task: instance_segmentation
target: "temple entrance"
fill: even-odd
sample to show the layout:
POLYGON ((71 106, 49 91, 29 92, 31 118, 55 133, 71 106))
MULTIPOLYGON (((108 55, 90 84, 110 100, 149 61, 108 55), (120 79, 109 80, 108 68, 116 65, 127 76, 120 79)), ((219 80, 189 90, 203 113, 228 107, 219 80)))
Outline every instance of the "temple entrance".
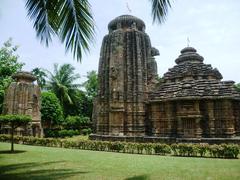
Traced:
POLYGON ((183 131, 183 137, 186 138, 190 138, 195 136, 196 122, 194 118, 184 118, 182 119, 183 131))

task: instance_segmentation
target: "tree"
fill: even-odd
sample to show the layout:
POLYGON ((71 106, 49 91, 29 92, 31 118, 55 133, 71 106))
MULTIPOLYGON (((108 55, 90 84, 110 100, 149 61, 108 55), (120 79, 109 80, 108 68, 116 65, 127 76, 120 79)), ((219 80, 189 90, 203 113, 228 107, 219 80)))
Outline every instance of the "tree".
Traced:
POLYGON ((92 99, 97 95, 98 85, 98 79, 97 72, 95 71, 89 71, 91 72, 87 72, 87 81, 84 82, 83 85, 86 91, 87 96, 91 99, 92 99))
POLYGON ((41 95, 42 102, 41 105, 41 118, 43 122, 48 128, 52 128, 52 126, 61 124, 61 123, 63 120, 63 115, 62 108, 60 104, 59 100, 54 93, 50 92, 42 92, 41 95))
POLYGON ((24 115, 0 115, 0 123, 2 124, 9 125, 11 128, 11 152, 15 151, 14 150, 14 130, 18 127, 26 125, 32 120, 30 116, 24 115))
POLYGON ((240 83, 236 84, 235 85, 236 90, 240 92, 240 83))
MULTIPOLYGON (((72 50, 70 51, 73 52, 73 56, 77 58, 77 60, 81 61, 82 55, 82 51, 89 51, 90 43, 92 42, 94 35, 94 21, 91 10, 91 7, 88 0, 26 0, 26 8, 28 12, 28 16, 33 20, 34 28, 40 41, 45 43, 48 47, 49 42, 52 38, 52 36, 57 35, 60 39, 62 43, 65 43, 65 47, 66 51, 72 50)), ((171 7, 170 0, 149 0, 152 8, 152 12, 153 22, 163 23, 168 12, 169 7, 171 7)))
POLYGON ((80 90, 76 90, 74 98, 72 104, 68 104, 64 111, 66 117, 70 115, 71 116, 84 116, 91 117, 92 113, 92 101, 88 97, 85 92, 84 92, 80 90))
POLYGON ((32 73, 37 79, 38 84, 41 89, 45 89, 44 88, 46 85, 46 79, 47 75, 45 71, 43 69, 39 68, 34 68, 32 71, 32 73))
POLYGON ((64 128, 67 129, 72 129, 76 130, 76 129, 78 130, 86 128, 90 128, 89 127, 91 123, 90 124, 90 119, 89 117, 79 116, 68 116, 65 120, 63 124, 64 128))
POLYGON ((0 112, 1 114, 3 101, 4 96, 4 92, 5 90, 9 85, 12 81, 12 77, 11 76, 15 73, 21 70, 24 65, 24 63, 19 63, 18 60, 19 56, 14 53, 17 51, 17 46, 13 46, 12 43, 12 39, 10 39, 4 43, 2 48, 0 48, 0 112))
POLYGON ((48 81, 46 87, 49 90, 56 94, 56 95, 60 101, 61 104, 64 109, 70 104, 73 104, 73 100, 76 94, 76 92, 80 86, 80 84, 75 84, 74 82, 80 78, 80 75, 74 73, 75 68, 70 64, 64 64, 59 67, 58 64, 54 64, 54 73, 52 73, 48 71, 48 81))

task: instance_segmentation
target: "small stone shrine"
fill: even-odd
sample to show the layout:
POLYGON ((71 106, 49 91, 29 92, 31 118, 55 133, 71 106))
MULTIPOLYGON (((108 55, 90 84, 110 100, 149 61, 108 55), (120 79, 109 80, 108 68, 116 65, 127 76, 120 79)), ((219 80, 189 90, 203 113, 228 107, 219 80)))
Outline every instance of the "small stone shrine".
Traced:
MULTIPOLYGON (((21 127, 16 129, 16 133, 19 135, 29 135, 41 137, 42 135, 41 119, 40 106, 41 105, 40 98, 40 89, 37 84, 36 86, 33 82, 37 79, 30 73, 28 72, 18 72, 12 76, 15 81, 11 83, 6 92, 4 99, 3 110, 3 114, 15 114, 30 115, 32 118, 32 122, 31 122, 25 127, 21 127)), ((3 127, 2 132, 7 133, 8 133, 8 131, 7 127, 3 127)))
POLYGON ((108 26, 109 34, 104 37, 101 50, 98 73, 99 83, 99 88, 98 95, 94 103, 93 119, 95 127, 95 133, 90 137, 93 139, 112 139, 120 137, 158 137, 191 138, 211 138, 222 137, 226 138, 235 136, 240 134, 240 93, 235 90, 233 81, 221 81, 222 76, 218 70, 213 68, 209 65, 203 63, 204 58, 198 54, 196 50, 191 47, 187 47, 182 50, 180 55, 176 60, 177 65, 170 69, 163 77, 160 84, 157 80, 157 65, 153 56, 159 55, 158 50, 152 47, 149 36, 145 32, 145 25, 143 21, 133 16, 128 15, 124 15, 116 18, 110 22, 108 26))

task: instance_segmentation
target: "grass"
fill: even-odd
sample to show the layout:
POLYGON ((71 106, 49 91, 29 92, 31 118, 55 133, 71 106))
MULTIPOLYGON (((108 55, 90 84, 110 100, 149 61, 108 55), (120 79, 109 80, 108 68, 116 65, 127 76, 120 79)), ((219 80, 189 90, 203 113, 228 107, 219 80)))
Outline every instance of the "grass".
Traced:
POLYGON ((78 150, 71 149, 53 148, 21 145, 15 144, 16 153, 11 154, 7 151, 10 147, 10 143, 0 143, 0 179, 22 179, 26 180, 31 179, 92 179, 96 180, 109 179, 145 180, 148 179, 198 179, 230 179, 228 180, 240 179, 240 159, 221 159, 199 158, 180 157, 145 155, 138 155, 115 153, 78 150))

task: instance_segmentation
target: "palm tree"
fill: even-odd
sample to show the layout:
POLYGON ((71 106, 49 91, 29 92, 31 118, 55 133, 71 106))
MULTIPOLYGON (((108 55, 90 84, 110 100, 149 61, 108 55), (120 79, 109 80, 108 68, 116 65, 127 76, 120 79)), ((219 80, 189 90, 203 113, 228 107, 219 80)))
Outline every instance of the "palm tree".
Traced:
MULTIPOLYGON (((65 50, 73 52, 73 56, 77 58, 78 61, 81 61, 83 51, 89 51, 90 44, 92 43, 94 36, 94 27, 95 27, 90 5, 88 0, 26 0, 26 8, 28 12, 28 16, 33 20, 35 30, 42 43, 43 41, 47 46, 51 40, 53 35, 57 35, 60 39, 62 43, 65 43, 65 50)), ((168 12, 169 7, 171 7, 170 0, 149 0, 152 7, 152 12, 153 22, 162 23, 165 19, 168 12)))
POLYGON ((74 84, 74 81, 78 80, 80 77, 80 75, 74 73, 75 68, 70 64, 64 64, 59 67, 58 64, 54 64, 54 73, 47 71, 48 75, 48 79, 47 83, 46 88, 56 94, 56 95, 60 101, 61 104, 63 108, 67 107, 68 104, 72 104, 73 102, 74 97, 76 93, 76 92, 81 85, 79 84, 74 84))
POLYGON ((47 75, 45 71, 46 70, 44 70, 40 68, 35 68, 31 71, 32 73, 37 79, 38 84, 41 89, 45 89, 44 88, 46 85, 46 79, 47 75))

